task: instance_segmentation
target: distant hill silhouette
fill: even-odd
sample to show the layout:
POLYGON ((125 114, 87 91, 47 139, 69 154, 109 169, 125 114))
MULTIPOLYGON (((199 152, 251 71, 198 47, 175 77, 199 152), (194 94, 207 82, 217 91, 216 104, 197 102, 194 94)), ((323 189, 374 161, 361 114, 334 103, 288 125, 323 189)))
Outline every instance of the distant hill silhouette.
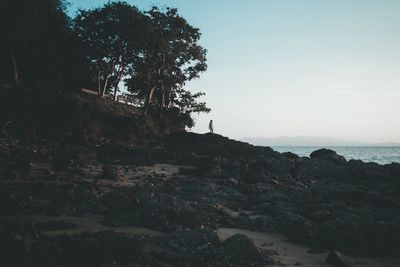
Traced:
POLYGON ((400 143, 377 143, 375 144, 371 143, 367 143, 349 140, 345 140, 326 137, 304 136, 295 136, 291 137, 287 136, 281 136, 276 138, 260 137, 247 137, 240 139, 241 141, 250 143, 250 144, 262 146, 400 146, 400 143))

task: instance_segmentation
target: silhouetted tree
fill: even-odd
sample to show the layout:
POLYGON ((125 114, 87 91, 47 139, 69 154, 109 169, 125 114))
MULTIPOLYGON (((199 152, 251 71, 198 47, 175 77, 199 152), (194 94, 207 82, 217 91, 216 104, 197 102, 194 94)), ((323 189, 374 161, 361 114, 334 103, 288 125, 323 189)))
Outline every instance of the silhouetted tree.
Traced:
POLYGON ((99 95, 104 96, 109 88, 113 88, 114 101, 117 99, 117 94, 120 82, 127 73, 129 69, 134 69, 133 65, 141 55, 144 47, 143 43, 144 39, 145 17, 136 7, 131 6, 124 2, 110 2, 103 7, 90 10, 81 10, 74 20, 74 30, 85 45, 86 50, 86 54, 93 67, 97 71, 98 89, 99 95))
POLYGON ((131 95, 143 105, 145 113, 150 106, 157 112, 172 109, 171 114, 185 117, 185 125, 192 127, 193 123, 190 114, 198 112, 210 112, 204 102, 197 102, 202 93, 193 94, 183 89, 186 82, 199 77, 200 73, 206 70, 206 50, 198 44, 201 35, 198 29, 192 26, 171 7, 163 11, 155 7, 146 12, 140 12, 136 7, 120 1, 109 2, 102 7, 89 10, 80 10, 72 22, 66 14, 66 2, 62 0, 4 0, 0 5, 0 32, 2 39, 0 43, 0 60, 5 63, 0 65, 0 82, 12 82, 17 85, 22 84, 32 88, 57 89, 76 88, 91 84, 96 84, 99 95, 111 94, 117 100, 120 83, 124 82, 131 95))
POLYGON ((173 92, 172 102, 172 106, 178 108, 184 125, 190 128, 194 126, 194 121, 191 115, 194 113, 208 113, 212 110, 207 107, 205 102, 198 102, 198 98, 206 94, 201 92, 193 94, 189 91, 180 88, 173 92))
POLYGON ((54 84, 61 79, 63 67, 67 64, 65 61, 67 53, 64 48, 68 47, 68 43, 70 36, 68 16, 65 13, 66 3, 62 0, 43 0, 39 1, 25 0, 4 0, 0 5, 0 30, 2 38, 0 45, 5 62, 4 73, 12 73, 4 76, 1 80, 6 80, 11 76, 14 83, 17 84, 23 83, 30 86, 36 85, 40 86, 54 84))
POLYGON ((206 70, 206 50, 198 44, 200 34, 199 29, 192 26, 182 17, 178 14, 177 9, 168 8, 163 12, 155 6, 145 14, 150 18, 151 27, 147 33, 146 46, 141 57, 130 73, 131 78, 127 83, 129 91, 145 99, 145 109, 147 110, 150 105, 157 106, 163 109, 170 107, 174 96, 174 92, 184 86, 186 82, 198 77, 200 73, 206 70))

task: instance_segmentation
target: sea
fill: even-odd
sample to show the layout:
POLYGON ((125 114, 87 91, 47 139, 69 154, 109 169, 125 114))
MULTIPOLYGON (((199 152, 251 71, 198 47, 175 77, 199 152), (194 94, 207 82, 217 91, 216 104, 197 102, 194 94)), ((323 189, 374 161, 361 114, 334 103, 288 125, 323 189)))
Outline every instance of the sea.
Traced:
POLYGON ((273 149, 279 152, 291 152, 296 154, 300 156, 308 156, 314 151, 323 148, 327 148, 336 151, 340 155, 344 156, 348 160, 353 159, 357 159, 361 160, 365 162, 373 162, 381 164, 400 163, 400 146, 387 147, 365 146, 330 146, 326 147, 310 146, 272 146, 273 149))

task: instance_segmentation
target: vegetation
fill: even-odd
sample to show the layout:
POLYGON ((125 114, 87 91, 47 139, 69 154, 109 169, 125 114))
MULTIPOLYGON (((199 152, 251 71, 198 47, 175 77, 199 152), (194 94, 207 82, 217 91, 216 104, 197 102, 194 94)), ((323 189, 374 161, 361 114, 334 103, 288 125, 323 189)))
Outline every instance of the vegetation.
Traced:
POLYGON ((175 113, 184 121, 185 126, 190 127, 194 126, 191 114, 210 111, 203 102, 196 101, 204 93, 192 93, 184 89, 186 82, 199 77, 207 68, 206 61, 206 50, 198 44, 201 35, 199 29, 192 26, 178 13, 177 9, 168 8, 164 10, 154 7, 148 11, 141 11, 136 7, 120 1, 109 2, 101 7, 88 10, 80 10, 73 19, 66 14, 68 4, 63 0, 44 0, 40 1, 22 0, 5 0, 0 6, 0 30, 4 40, 0 44, 2 63, 0 71, 0 83, 29 88, 34 92, 41 91, 64 94, 79 92, 84 88, 94 91, 101 97, 111 98, 116 102, 122 93, 126 96, 146 113, 150 110, 152 114, 175 113))
POLYGON ((148 45, 139 61, 137 65, 137 71, 133 70, 131 79, 128 82, 128 87, 131 92, 144 96, 146 109, 151 104, 164 108, 168 108, 173 104, 172 100, 177 90, 182 88, 185 83, 191 79, 199 77, 199 73, 206 70, 205 57, 206 51, 200 46, 197 43, 200 37, 199 29, 193 27, 188 24, 185 19, 179 16, 176 9, 169 9, 164 13, 155 7, 146 13, 149 19, 148 45))
POLYGON ((2 62, 7 62, 8 64, 3 65, 1 81, 11 81, 18 85, 22 84, 27 86, 44 87, 48 86, 59 85, 62 74, 66 78, 66 72, 69 64, 73 63, 72 46, 73 38, 72 33, 69 29, 69 19, 65 13, 65 2, 61 0, 31 1, 24 0, 9 0, 2 1, 0 11, 0 28, 2 39, 0 44, 1 50, 2 62))

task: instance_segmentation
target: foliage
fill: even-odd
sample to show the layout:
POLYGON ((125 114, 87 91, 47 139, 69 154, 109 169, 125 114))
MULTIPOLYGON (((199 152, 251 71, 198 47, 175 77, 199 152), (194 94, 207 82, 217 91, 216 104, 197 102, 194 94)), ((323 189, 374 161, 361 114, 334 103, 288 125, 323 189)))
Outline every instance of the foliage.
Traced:
POLYGON ((2 38, 0 45, 3 52, 2 57, 6 63, 3 67, 6 74, 2 79, 4 81, 12 81, 18 85, 22 81, 25 85, 34 86, 38 88, 48 87, 60 84, 64 73, 72 59, 74 58, 71 48, 71 38, 72 34, 69 30, 69 17, 65 14, 66 4, 64 0, 43 0, 39 1, 23 0, 9 0, 2 1, 0 9, 0 30, 2 38))
POLYGON ((127 70, 134 68, 133 66, 138 59, 144 47, 144 30, 145 19, 143 14, 135 7, 131 6, 124 2, 112 2, 106 4, 104 7, 91 10, 81 10, 75 19, 73 24, 74 30, 80 40, 84 43, 87 56, 93 67, 97 71, 98 89, 100 94, 104 96, 112 85, 114 89, 114 99, 116 99, 119 84, 122 78, 127 74, 127 70))
POLYGON ((146 109, 150 104, 163 108, 167 108, 171 106, 171 102, 176 94, 174 92, 182 88, 186 82, 199 77, 200 73, 206 70, 206 50, 197 44, 201 35, 198 29, 192 26, 182 17, 178 14, 177 9, 168 8, 163 12, 155 6, 145 14, 150 18, 151 27, 148 32, 147 46, 135 69, 131 71, 131 78, 127 83, 129 91, 138 95, 145 99, 146 109))
POLYGON ((194 126, 194 121, 191 114, 196 113, 208 113, 212 110, 207 107, 205 102, 198 102, 197 99, 206 94, 201 92, 193 94, 189 91, 182 89, 180 89, 173 93, 176 95, 173 98, 173 103, 172 101, 174 107, 178 108, 179 112, 186 127, 191 128, 194 126))
POLYGON ((179 119, 182 121, 183 126, 191 128, 195 125, 192 115, 194 113, 208 113, 212 110, 207 107, 205 102, 198 102, 198 98, 206 94, 201 92, 193 94, 189 91, 180 88, 174 92, 172 104, 172 108, 177 110, 179 119))
POLYGON ((117 100, 120 84, 124 84, 129 94, 123 91, 123 96, 131 102, 142 107, 145 113, 150 109, 154 113, 177 114, 177 118, 183 118, 184 124, 189 127, 193 126, 192 113, 209 112, 204 102, 197 102, 202 93, 193 94, 183 88, 187 82, 198 77, 207 69, 206 60, 206 50, 199 45, 200 30, 192 26, 173 8, 160 9, 155 7, 145 12, 139 11, 136 7, 120 1, 110 1, 101 7, 88 10, 80 10, 72 20, 66 13, 68 6, 66 0, 4 0, 0 5, 0 33, 2 37, 0 44, 0 58, 4 63, 0 65, 0 83, 7 84, 13 83, 18 86, 33 88, 35 92, 39 89, 51 89, 55 92, 64 93, 72 88, 77 91, 83 88, 96 88, 100 96, 112 96, 117 100))
POLYGON ((211 110, 207 107, 205 102, 197 102, 197 98, 198 98, 206 94, 201 92, 193 94, 189 91, 182 89, 178 89, 175 93, 178 97, 174 99, 173 104, 179 108, 180 112, 185 113, 200 113, 202 112, 209 113, 211 110))

